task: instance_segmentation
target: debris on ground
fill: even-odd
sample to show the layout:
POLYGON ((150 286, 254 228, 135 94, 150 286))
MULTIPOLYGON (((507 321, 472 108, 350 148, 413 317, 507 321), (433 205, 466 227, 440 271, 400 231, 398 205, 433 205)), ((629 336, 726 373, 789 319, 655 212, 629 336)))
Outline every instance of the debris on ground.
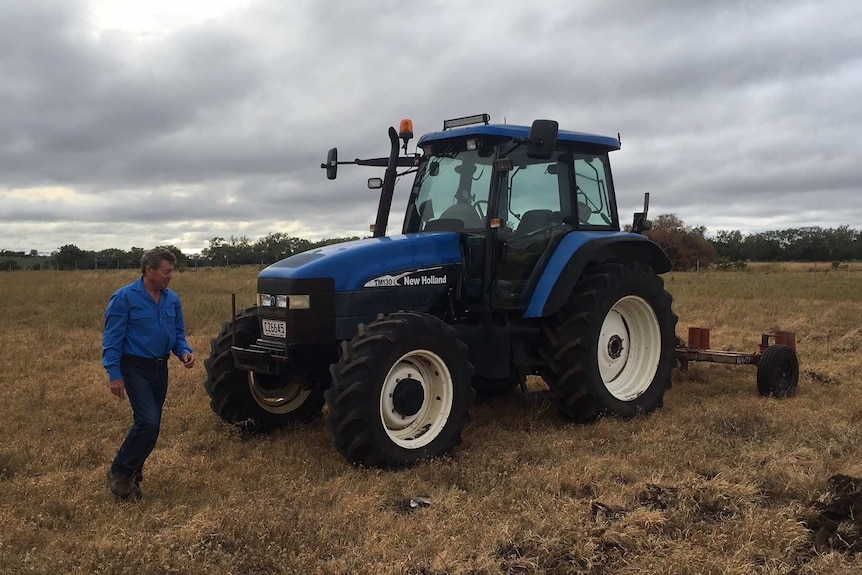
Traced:
POLYGON ((820 553, 835 551, 851 554, 862 552, 862 479, 840 474, 831 476, 828 480, 828 490, 821 499, 812 504, 816 514, 803 520, 810 533, 816 551, 820 553))

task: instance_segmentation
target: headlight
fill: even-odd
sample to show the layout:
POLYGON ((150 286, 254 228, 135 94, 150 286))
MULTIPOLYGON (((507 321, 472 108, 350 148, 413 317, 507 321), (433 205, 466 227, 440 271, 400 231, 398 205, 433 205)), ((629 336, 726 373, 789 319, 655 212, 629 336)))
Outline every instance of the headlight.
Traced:
POLYGON ((271 307, 297 309, 310 309, 310 295, 275 295, 260 293, 258 296, 258 304, 262 307, 271 307))
POLYGON ((288 296, 289 300, 289 305, 290 309, 310 309, 310 295, 292 295, 288 296))
POLYGON ((258 296, 258 302, 259 306, 264 307, 271 307, 275 306, 275 297, 269 294, 259 293, 258 296))

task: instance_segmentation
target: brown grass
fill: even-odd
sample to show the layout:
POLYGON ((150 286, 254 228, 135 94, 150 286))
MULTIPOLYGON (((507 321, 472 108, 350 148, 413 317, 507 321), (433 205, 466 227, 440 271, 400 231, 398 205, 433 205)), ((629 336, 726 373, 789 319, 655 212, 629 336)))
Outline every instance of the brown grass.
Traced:
POLYGON ((712 327, 712 348, 756 351, 762 331, 777 328, 796 332, 802 373, 798 396, 782 401, 759 397, 755 389, 755 368, 693 364, 689 372, 676 372, 662 411, 630 421, 607 419, 588 426, 571 425, 549 403, 525 401, 519 394, 475 405, 464 444, 452 457, 395 473, 352 468, 337 455, 323 421, 262 436, 247 436, 221 423, 210 410, 202 384, 209 341, 230 313, 230 292, 244 305, 253 301, 256 269, 204 270, 179 274, 172 285, 184 299, 190 340, 200 357, 199 367, 187 372, 174 359, 162 437, 148 465, 143 502, 116 504, 105 489, 104 472, 130 424, 130 407, 109 394, 100 360, 102 313, 111 291, 136 277, 132 271, 2 273, 0 281, 0 573, 228 574, 331 573, 454 574, 594 573, 837 574, 862 572, 861 554, 815 547, 804 520, 828 494, 827 479, 836 474, 862 476, 862 278, 858 268, 819 273, 830 265, 767 265, 743 271, 666 275, 683 336, 688 326, 712 327), (431 505, 409 504, 421 496, 431 505))

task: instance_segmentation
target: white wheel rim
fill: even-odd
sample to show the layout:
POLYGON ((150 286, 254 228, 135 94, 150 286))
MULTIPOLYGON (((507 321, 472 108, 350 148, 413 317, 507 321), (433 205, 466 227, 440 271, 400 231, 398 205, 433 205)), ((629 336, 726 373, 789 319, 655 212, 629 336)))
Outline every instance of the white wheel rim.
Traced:
POLYGON ((636 296, 626 296, 621 299, 610 309, 603 322, 599 337, 597 353, 599 372, 606 388, 615 398, 624 401, 630 401, 637 398, 647 390, 652 382, 657 370, 661 354, 661 330, 655 313, 648 301, 636 296))
POLYGON ((453 384, 451 375, 444 361, 435 353, 425 350, 414 350, 402 356, 389 371, 384 381, 380 397, 380 414, 387 436, 398 446, 408 449, 417 449, 426 446, 436 438, 444 428, 452 410, 453 400, 453 384), (395 391, 404 380, 411 380, 421 385, 422 403, 415 413, 402 413, 396 408, 395 391))
POLYGON ((302 406, 311 393, 311 390, 303 389, 297 382, 290 380, 286 381, 284 386, 274 389, 268 389, 260 385, 256 381, 254 372, 248 372, 248 378, 249 388, 257 404, 266 411, 275 414, 283 415, 294 411, 302 406))

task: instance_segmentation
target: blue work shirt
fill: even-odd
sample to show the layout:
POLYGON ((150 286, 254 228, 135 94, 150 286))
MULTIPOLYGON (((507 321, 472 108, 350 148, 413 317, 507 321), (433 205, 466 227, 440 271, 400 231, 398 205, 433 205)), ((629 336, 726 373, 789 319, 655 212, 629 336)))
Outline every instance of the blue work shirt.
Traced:
POLYGON ((147 358, 165 358, 171 351, 179 358, 192 351, 186 339, 184 321, 181 302, 177 294, 169 289, 162 290, 158 304, 148 292, 141 277, 136 281, 119 289, 112 296, 105 311, 105 328, 103 336, 103 365, 108 373, 111 382, 123 378, 120 368, 120 359, 123 353, 147 358))

